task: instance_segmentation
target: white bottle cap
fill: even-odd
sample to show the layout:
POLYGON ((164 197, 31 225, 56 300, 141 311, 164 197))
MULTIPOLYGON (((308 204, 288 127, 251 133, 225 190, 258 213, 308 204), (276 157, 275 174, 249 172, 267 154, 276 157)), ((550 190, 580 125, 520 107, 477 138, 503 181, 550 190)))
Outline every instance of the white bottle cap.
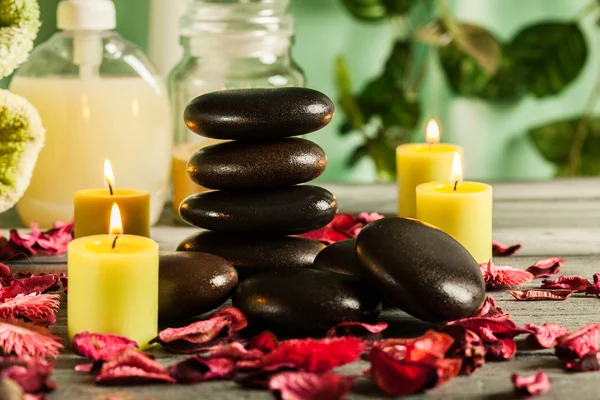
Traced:
POLYGON ((57 26, 60 30, 79 31, 85 30, 92 31, 97 31, 110 30, 116 28, 116 14, 114 4, 112 0, 63 0, 58 4, 57 15, 57 26))

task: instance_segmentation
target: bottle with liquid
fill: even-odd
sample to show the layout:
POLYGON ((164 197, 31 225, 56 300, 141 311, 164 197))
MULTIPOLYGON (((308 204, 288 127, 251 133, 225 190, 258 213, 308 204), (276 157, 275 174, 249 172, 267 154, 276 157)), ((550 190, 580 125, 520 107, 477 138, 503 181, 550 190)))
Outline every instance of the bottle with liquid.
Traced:
POLYGON ((172 155, 173 197, 173 208, 176 214, 181 201, 186 197, 205 189, 193 183, 188 176, 186 170, 188 159, 201 147, 218 142, 194 134, 187 129, 182 118, 185 107, 193 98, 208 92, 227 89, 270 87, 304 86, 304 77, 302 72, 291 59, 290 52, 293 36, 293 17, 288 13, 289 0, 188 0, 188 7, 180 21, 180 41, 184 51, 183 57, 170 73, 169 87, 173 110, 174 124, 174 146, 172 155))
POLYGON ((47 132, 45 145, 41 152, 28 190, 17 205, 17 210, 24 223, 38 222, 41 227, 50 226, 55 220, 70 221, 73 217, 73 195, 80 189, 102 187, 104 182, 103 167, 105 158, 112 163, 117 187, 145 190, 151 193, 151 221, 156 223, 161 213, 169 184, 172 122, 171 111, 166 88, 153 65, 139 49, 112 30, 116 25, 114 3, 110 0, 64 0, 59 3, 57 17, 59 32, 34 50, 12 80, 10 90, 28 99, 38 109, 47 132))

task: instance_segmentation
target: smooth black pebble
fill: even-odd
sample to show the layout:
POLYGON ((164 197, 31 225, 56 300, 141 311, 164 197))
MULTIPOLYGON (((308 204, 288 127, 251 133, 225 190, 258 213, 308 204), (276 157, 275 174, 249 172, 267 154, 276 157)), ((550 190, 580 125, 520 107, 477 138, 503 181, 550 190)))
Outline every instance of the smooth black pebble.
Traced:
POLYGON ((361 265, 355 250, 355 239, 348 239, 331 244, 323 249, 316 257, 314 261, 313 268, 326 271, 363 278, 370 276, 367 270, 361 265))
POLYGON ((255 234, 283 235, 304 233, 318 229, 332 221, 337 211, 338 204, 334 195, 325 189, 316 186, 302 185, 276 189, 247 191, 216 191, 197 194, 186 198, 180 206, 180 215, 184 221, 194 226, 217 231, 240 232, 251 232, 255 234))
POLYGON ((240 89, 211 92, 197 97, 188 104, 184 112, 184 120, 188 128, 199 135, 219 139, 254 140, 280 138, 306 134, 320 129, 327 125, 333 117, 334 109, 333 102, 323 93, 307 88, 290 87, 288 88, 253 89, 240 89))
POLYGON ((477 263, 466 249, 445 232, 417 221, 403 218, 385 218, 368 224, 361 232, 356 239, 357 254, 362 265, 372 274, 378 290, 386 300, 410 314, 420 319, 431 322, 444 322, 472 316, 485 299, 485 287, 483 278, 477 263))
POLYGON ((281 331, 323 331, 343 321, 373 321, 381 310, 381 302, 377 295, 356 278, 328 272, 308 269, 293 269, 291 270, 263 273, 247 279, 238 285, 232 299, 234 305, 244 312, 252 322, 267 329, 281 331))
POLYGON ((238 283, 238 275, 233 266, 226 260, 215 255, 197 252, 160 252, 159 261, 159 318, 164 321, 183 320, 197 316, 215 308, 227 300, 238 283))
POLYGON ((311 268, 316 256, 325 246, 322 242, 301 237, 288 236, 278 237, 256 237, 250 234, 246 235, 238 235, 230 233, 203 231, 189 236, 182 241, 177 248, 177 251, 196 251, 214 254, 226 259, 236 268, 240 281, 258 273, 275 270, 285 270, 295 268, 311 268))
POLYGON ((327 164, 327 156, 321 147, 310 141, 298 138, 256 142, 246 142, 234 141, 208 146, 200 150, 190 158, 187 168, 190 178, 196 183, 207 188, 216 189, 234 189, 265 188, 295 185, 313 180, 322 174, 327 164))

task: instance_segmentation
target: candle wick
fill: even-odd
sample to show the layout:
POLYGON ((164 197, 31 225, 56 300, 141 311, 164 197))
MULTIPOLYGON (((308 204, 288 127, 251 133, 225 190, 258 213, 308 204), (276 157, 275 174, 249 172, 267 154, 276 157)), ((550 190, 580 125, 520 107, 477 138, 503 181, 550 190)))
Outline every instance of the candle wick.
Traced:
POLYGON ((457 186, 459 181, 457 181, 459 180, 455 181, 454 186, 454 191, 458 190, 457 189, 457 186))
POLYGON ((112 249, 115 249, 116 243, 119 236, 116 236, 113 241, 112 245, 112 249))
POLYGON ((106 180, 109 188, 110 195, 112 196, 114 193, 113 194, 113 189, 111 184, 109 180, 108 179, 106 180))

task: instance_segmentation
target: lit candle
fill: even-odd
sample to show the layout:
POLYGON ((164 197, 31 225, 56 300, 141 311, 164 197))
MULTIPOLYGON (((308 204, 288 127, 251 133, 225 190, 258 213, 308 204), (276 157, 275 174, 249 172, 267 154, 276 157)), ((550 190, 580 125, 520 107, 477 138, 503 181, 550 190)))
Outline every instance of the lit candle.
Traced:
POLYGON ((488 262, 491 257, 492 227, 492 186, 483 183, 462 181, 462 173, 461 158, 459 154, 455 152, 452 165, 452 176, 450 182, 432 182, 419 185, 416 190, 417 212, 417 219, 435 226, 452 236, 468 250, 478 263, 488 262))
POLYGON ((442 181, 446 182, 450 180, 452 160, 453 155, 458 152, 462 156, 463 148, 456 145, 439 143, 440 139, 440 129, 435 120, 431 120, 427 123, 426 132, 426 143, 414 143, 397 146, 396 153, 398 196, 398 215, 403 217, 416 218, 416 198, 415 189, 419 184, 434 181, 442 181))
POLYGON ((124 234, 119 206, 113 202, 108 234, 89 236, 73 240, 68 244, 68 272, 69 280, 67 322, 69 339, 79 332, 109 333, 122 335, 134 340, 142 347, 157 335, 158 319, 159 261, 159 248, 157 243, 145 237, 124 234))
POLYGON ((102 189, 89 189, 76 192, 74 199, 74 232, 76 238, 93 235, 104 234, 109 230, 109 217, 113 203, 117 203, 121 211, 125 233, 129 234, 150 237, 150 193, 141 190, 123 189, 116 188, 114 174, 109 160, 105 160, 104 167, 104 177, 106 188, 102 189))

